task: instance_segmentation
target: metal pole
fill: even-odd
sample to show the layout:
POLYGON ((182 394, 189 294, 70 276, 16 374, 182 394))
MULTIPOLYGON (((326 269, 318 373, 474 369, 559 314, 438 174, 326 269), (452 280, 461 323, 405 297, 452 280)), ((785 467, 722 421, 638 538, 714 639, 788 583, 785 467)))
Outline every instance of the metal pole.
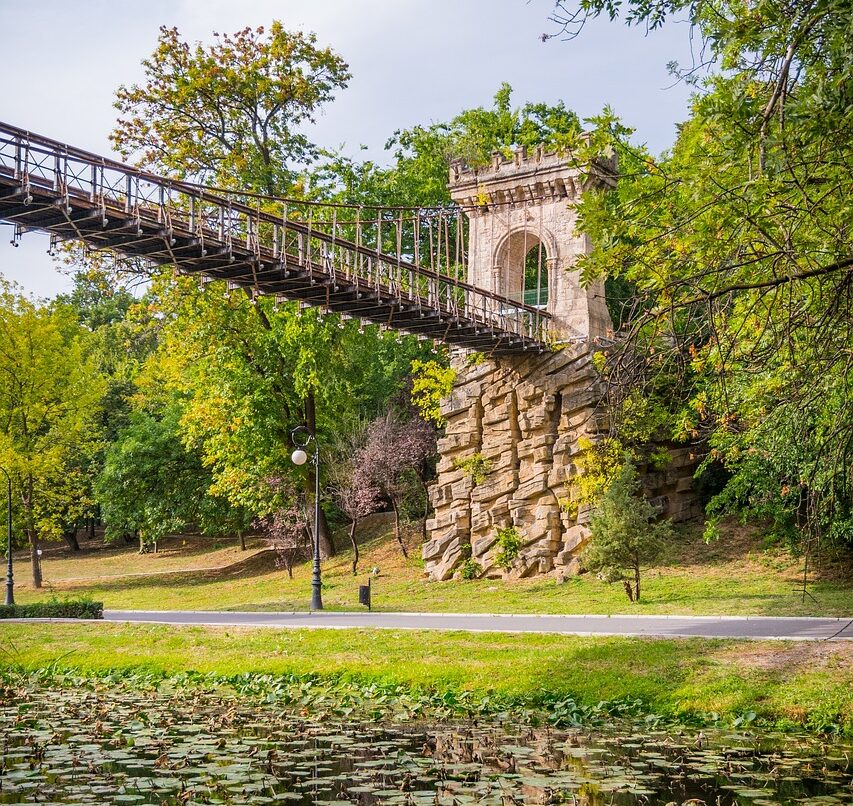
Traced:
POLYGON ((313 460, 315 472, 315 498, 313 562, 311 610, 322 610, 323 606, 321 589, 322 589, 320 562, 320 537, 319 533, 320 519, 320 471, 319 448, 316 436, 314 436, 314 455, 313 460))
POLYGON ((13 564, 12 505, 11 478, 5 469, 0 468, 7 479, 7 565, 6 588, 5 605, 12 606, 15 604, 14 599, 14 585, 13 564))

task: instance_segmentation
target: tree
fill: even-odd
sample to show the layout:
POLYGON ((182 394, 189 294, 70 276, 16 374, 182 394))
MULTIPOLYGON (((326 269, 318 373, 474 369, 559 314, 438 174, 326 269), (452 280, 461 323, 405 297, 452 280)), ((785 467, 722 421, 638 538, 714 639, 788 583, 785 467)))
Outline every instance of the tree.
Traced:
POLYGON ((393 164, 385 169, 371 162, 362 163, 337 155, 319 165, 311 174, 312 192, 323 198, 333 198, 350 204, 442 207, 451 203, 447 185, 448 167, 453 160, 462 160, 474 167, 487 164, 495 150, 509 156, 517 146, 535 147, 542 144, 555 148, 572 146, 581 131, 581 123, 577 115, 562 104, 527 103, 516 109, 511 105, 512 87, 504 82, 495 95, 492 107, 463 110, 449 121, 397 131, 386 142, 386 150, 391 152, 393 164))
POLYGON ((640 579, 641 567, 658 558, 663 540, 671 535, 672 526, 668 520, 655 522, 656 512, 650 503, 642 496, 640 479, 631 458, 626 458, 619 471, 598 503, 591 520, 591 540, 580 558, 586 569, 597 574, 608 583, 622 581, 630 602, 639 601, 641 593, 640 579))
POLYGON ((285 567, 291 579, 293 576, 293 567, 296 561, 310 555, 310 531, 305 515, 305 507, 292 504, 257 520, 255 525, 266 533, 269 542, 276 554, 277 563, 285 567))
POLYGON ((612 115, 600 116, 589 153, 615 147, 623 163, 617 193, 587 193, 580 206, 580 225, 596 245, 592 254, 580 263, 586 280, 607 276, 624 281, 635 292, 619 343, 610 352, 605 370, 618 408, 628 391, 639 386, 670 409, 673 437, 705 442, 710 448, 705 468, 723 468, 723 488, 710 505, 714 517, 727 512, 771 516, 776 530, 804 548, 825 539, 853 546, 853 407, 851 403, 853 262, 849 233, 853 187, 853 7, 842 0, 824 0, 708 3, 701 0, 585 0, 578 5, 558 2, 557 15, 573 36, 588 16, 624 16, 629 23, 657 27, 675 13, 688 17, 704 46, 706 77, 694 70, 679 73, 696 88, 689 116, 671 152, 658 159, 631 145, 612 115))
POLYGON ((141 553, 156 547, 158 540, 169 534, 196 527, 206 533, 217 534, 244 529, 250 520, 242 509, 231 506, 224 498, 210 494, 211 481, 210 472, 202 464, 198 456, 184 449, 178 428, 179 410, 172 408, 159 417, 139 411, 133 413, 129 424, 107 450, 104 465, 96 483, 96 493, 106 525, 106 539, 111 542, 129 534, 137 534, 141 553))
POLYGON ((90 506, 87 458, 97 451, 99 435, 94 425, 105 384, 85 346, 86 333, 77 322, 73 311, 63 304, 40 305, 18 294, 12 286, 4 282, 0 297, 0 463, 8 470, 19 493, 23 511, 22 526, 30 547, 34 587, 42 587, 41 570, 37 552, 41 537, 60 537, 83 516, 90 506))
POLYGON ((178 29, 161 26, 157 46, 151 57, 143 61, 145 84, 119 87, 115 104, 121 115, 110 138, 120 153, 154 170, 229 187, 275 195, 290 189, 295 179, 295 166, 309 162, 317 150, 299 127, 312 122, 319 108, 334 97, 335 90, 345 87, 350 77, 346 63, 330 49, 317 47, 316 35, 288 31, 276 20, 267 32, 263 27, 243 29, 231 35, 215 33, 212 45, 182 42, 178 29))
POLYGON ((379 510, 382 503, 382 492, 374 476, 370 467, 361 462, 361 453, 367 439, 368 424, 361 419, 352 429, 341 433, 333 448, 329 473, 330 479, 330 488, 338 508, 350 519, 349 536, 353 551, 352 572, 356 576, 359 559, 359 549, 356 533, 359 520, 379 510))
POLYGON ((409 556, 401 533, 401 509, 414 484, 423 486, 423 469, 427 460, 436 450, 436 432, 428 423, 416 417, 407 420, 392 410, 372 421, 368 427, 364 445, 356 456, 356 465, 364 470, 372 482, 392 506, 395 516, 395 535, 405 558, 409 556))
MULTIPOLYGON (((277 492, 265 485, 270 478, 296 478, 289 457, 289 433, 296 424, 304 424, 324 442, 323 433, 332 417, 345 417, 368 401, 375 406, 376 384, 388 383, 389 372, 378 361, 389 356, 390 339, 378 337, 375 327, 362 334, 355 325, 341 328, 340 318, 301 311, 294 303, 276 307, 271 300, 252 301, 243 293, 230 294, 218 283, 202 293, 189 281, 175 280, 164 273, 158 279, 158 302, 168 330, 156 362, 186 406, 181 422, 186 446, 198 451, 213 474, 213 491, 264 516, 285 506, 277 492)), ((314 36, 289 32, 276 22, 269 29, 245 30, 230 36, 217 36, 214 45, 188 45, 174 29, 161 29, 157 50, 145 63, 145 84, 119 90, 117 103, 121 116, 112 138, 120 152, 137 157, 143 166, 267 196, 300 195, 294 167, 308 162, 317 151, 300 129, 349 79, 348 67, 332 50, 318 48, 314 36)), ((335 552, 331 534, 322 509, 319 539, 325 555, 335 552)), ((386 367, 405 372, 410 364, 392 356, 386 367)), ((312 472, 300 475, 307 496, 314 488, 312 472)), ((271 198, 259 202, 279 216, 283 206, 271 198)), ((412 340, 406 339, 402 355, 413 352, 412 340)))
MULTIPOLYGON (((70 243, 64 253, 64 263, 73 270, 73 290, 68 294, 57 295, 56 302, 69 307, 86 333, 83 341, 87 357, 94 361, 106 387, 95 419, 95 426, 100 435, 97 451, 78 458, 79 470, 86 483, 79 496, 80 500, 88 500, 90 508, 85 513, 90 536, 94 536, 95 523, 99 513, 93 485, 105 462, 105 450, 129 424, 136 389, 134 380, 142 363, 156 345, 156 334, 159 324, 148 312, 144 296, 138 301, 106 266, 102 255, 84 258, 81 250, 70 243)), ((73 550, 80 550, 76 537, 77 521, 67 520, 63 535, 73 550)))

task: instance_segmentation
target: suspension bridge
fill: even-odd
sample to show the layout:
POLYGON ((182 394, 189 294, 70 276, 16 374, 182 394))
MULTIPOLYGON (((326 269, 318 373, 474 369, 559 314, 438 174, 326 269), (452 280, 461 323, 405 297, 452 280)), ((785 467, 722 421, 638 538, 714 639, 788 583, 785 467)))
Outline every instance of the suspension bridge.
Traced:
POLYGON ((459 206, 411 209, 311 203, 210 188, 157 175, 0 122, 0 219, 12 225, 12 243, 29 231, 49 232, 51 252, 60 241, 79 240, 91 250, 107 250, 140 266, 168 265, 204 281, 220 280, 255 297, 265 295, 301 303, 424 338, 496 355, 546 351, 556 338, 546 308, 467 283, 467 231, 465 210, 459 206))

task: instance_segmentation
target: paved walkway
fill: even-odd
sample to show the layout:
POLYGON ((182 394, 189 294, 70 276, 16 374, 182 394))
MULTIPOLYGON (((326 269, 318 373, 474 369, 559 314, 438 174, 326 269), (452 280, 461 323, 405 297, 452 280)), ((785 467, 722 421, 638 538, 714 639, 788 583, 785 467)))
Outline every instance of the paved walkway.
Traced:
POLYGON ((763 616, 739 617, 601 615, 508 615, 362 612, 258 612, 105 610, 104 617, 108 621, 195 625, 291 628, 359 628, 457 630, 474 632, 549 633, 580 635, 600 635, 769 639, 806 640, 853 640, 853 618, 767 617, 763 616))

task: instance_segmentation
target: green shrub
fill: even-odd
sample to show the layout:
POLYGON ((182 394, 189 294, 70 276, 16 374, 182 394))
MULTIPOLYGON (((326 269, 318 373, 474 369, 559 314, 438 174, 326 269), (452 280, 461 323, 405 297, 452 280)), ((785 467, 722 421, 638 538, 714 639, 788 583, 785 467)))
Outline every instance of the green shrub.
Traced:
POLYGON ((521 536, 516 527, 503 527, 497 530, 497 545, 499 550, 495 558, 495 562, 498 567, 508 571, 519 554, 522 544, 521 536))
POLYGON ((7 605, 0 605, 0 619, 21 618, 60 618, 103 619, 103 603, 85 599, 69 599, 67 600, 55 600, 25 604, 7 605))
POLYGON ((482 572, 482 568, 478 562, 472 558, 468 558, 460 568, 461 579, 466 580, 473 580, 478 578, 482 572))
POLYGON ((477 453, 464 459, 457 459, 453 461, 454 468, 461 470, 463 474, 471 478, 475 486, 479 485, 486 479, 492 468, 492 463, 480 453, 477 453))

